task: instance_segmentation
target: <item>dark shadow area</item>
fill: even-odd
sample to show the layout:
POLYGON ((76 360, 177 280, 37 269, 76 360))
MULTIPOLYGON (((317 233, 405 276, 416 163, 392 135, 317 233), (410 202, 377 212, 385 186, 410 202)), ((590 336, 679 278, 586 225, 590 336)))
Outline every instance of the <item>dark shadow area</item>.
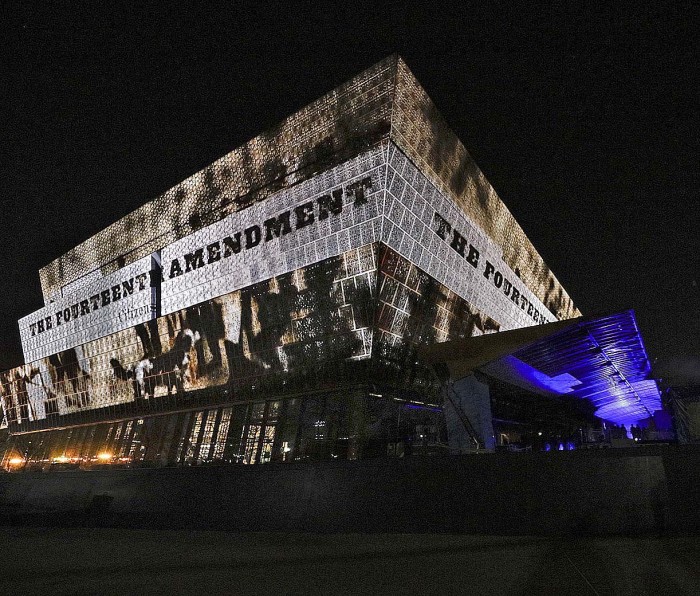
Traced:
POLYGON ((3 525, 60 526, 95 526, 164 529, 223 529, 235 531, 304 531, 325 533, 350 532, 427 532, 436 533, 562 536, 698 534, 699 529, 700 495, 694 473, 700 463, 700 450, 658 446, 644 450, 502 454, 443 457, 421 457, 245 466, 209 466, 172 468, 75 471, 56 473, 17 473, 0 475, 0 518, 3 525))

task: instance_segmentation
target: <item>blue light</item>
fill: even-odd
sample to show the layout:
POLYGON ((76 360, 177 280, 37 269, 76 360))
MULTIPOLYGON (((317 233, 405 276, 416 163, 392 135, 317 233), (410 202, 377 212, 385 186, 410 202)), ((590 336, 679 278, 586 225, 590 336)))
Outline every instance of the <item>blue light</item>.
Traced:
POLYGON ((441 408, 426 406, 416 404, 406 403, 408 404, 404 404, 404 407, 411 409, 422 410, 426 410, 438 413, 442 412, 441 408))
POLYGON ((596 416, 600 419, 627 426, 649 417, 662 408, 658 387, 651 375, 650 364, 638 329, 633 311, 625 311, 607 316, 574 320, 568 327, 554 331, 551 335, 539 338, 512 352, 480 367, 482 372, 506 382, 543 395, 566 395, 587 400, 594 406, 596 416))
POLYGON ((508 355, 484 367, 485 372, 489 372, 501 379, 529 390, 557 395, 571 393, 575 387, 581 385, 581 382, 571 375, 565 372, 551 377, 524 362, 513 355, 508 355))

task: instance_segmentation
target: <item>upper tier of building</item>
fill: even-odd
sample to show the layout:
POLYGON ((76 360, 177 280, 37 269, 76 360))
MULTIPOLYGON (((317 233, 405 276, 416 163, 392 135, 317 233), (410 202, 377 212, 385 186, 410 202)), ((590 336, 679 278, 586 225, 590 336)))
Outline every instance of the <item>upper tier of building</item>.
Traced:
POLYGON ((394 55, 385 59, 284 120, 279 125, 256 137, 88 239, 40 270, 42 290, 47 304, 127 265, 148 256, 173 242, 275 193, 311 177, 389 138, 502 249, 505 262, 559 319, 581 315, 572 300, 543 260, 463 145, 441 116, 426 93, 400 57, 394 55))

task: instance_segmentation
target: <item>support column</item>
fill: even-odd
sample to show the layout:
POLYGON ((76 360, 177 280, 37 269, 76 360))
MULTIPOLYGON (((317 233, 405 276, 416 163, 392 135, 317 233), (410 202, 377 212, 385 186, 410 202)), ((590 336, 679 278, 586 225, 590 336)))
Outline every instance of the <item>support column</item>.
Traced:
POLYGON ((476 449, 477 445, 474 439, 478 441, 481 447, 492 452, 495 448, 495 437, 493 427, 489 388, 487 384, 479 381, 473 373, 455 381, 451 379, 443 385, 444 405, 443 409, 448 433, 448 441, 451 453, 458 454, 476 449))

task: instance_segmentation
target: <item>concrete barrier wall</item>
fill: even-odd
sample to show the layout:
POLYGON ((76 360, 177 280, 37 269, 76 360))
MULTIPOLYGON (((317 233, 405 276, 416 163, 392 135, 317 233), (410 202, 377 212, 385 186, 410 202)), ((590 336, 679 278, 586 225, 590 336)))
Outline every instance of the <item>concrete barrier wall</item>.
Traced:
POLYGON ((0 475, 0 515, 3 522, 48 525, 85 524, 169 528, 216 528, 249 531, 368 532, 439 532, 546 535, 573 533, 613 534, 699 530, 700 493, 695 471, 700 463, 700 453, 678 454, 619 455, 579 452, 532 454, 490 454, 465 456, 280 465, 54 472, 0 475))
POLYGON ((700 534, 700 446, 695 446, 694 450, 682 450, 675 453, 667 453, 663 455, 664 466, 666 478, 669 510, 671 517, 670 521, 673 528, 680 532, 687 533, 700 534))

